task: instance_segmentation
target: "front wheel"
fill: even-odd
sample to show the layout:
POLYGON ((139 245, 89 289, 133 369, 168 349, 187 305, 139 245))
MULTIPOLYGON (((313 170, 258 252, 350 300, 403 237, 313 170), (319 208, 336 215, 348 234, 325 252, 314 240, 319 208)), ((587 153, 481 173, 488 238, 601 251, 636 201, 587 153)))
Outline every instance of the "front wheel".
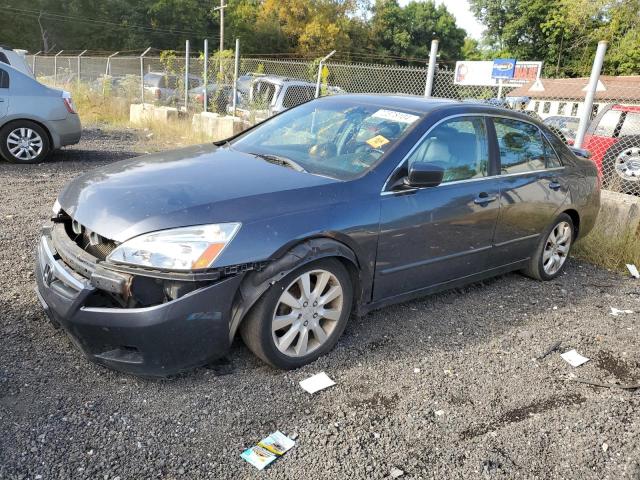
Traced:
POLYGON ((534 253, 529 261, 529 265, 524 271, 525 274, 538 280, 552 280, 561 274, 566 264, 570 251, 574 237, 574 227, 572 219, 568 215, 563 213, 557 217, 553 223, 543 233, 534 253))
POLYGON ((36 123, 25 120, 19 120, 5 125, 0 131, 0 152, 7 161, 14 163, 39 163, 50 153, 50 144, 48 136, 44 129, 36 123))
POLYGON ((243 340, 250 350, 265 362, 277 368, 288 369, 298 368, 311 362, 330 351, 334 347, 344 330, 350 314, 353 300, 353 289, 349 273, 338 259, 323 259, 303 266, 293 271, 271 287, 256 303, 241 326, 240 332, 243 340))

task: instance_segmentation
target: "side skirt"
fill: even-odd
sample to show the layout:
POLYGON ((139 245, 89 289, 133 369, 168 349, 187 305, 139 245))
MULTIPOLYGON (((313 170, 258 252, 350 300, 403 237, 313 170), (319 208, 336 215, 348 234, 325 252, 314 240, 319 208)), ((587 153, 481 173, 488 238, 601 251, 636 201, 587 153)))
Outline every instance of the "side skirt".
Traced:
POLYGON ((443 291, 467 285, 482 280, 525 268, 529 259, 525 259, 475 274, 440 283, 424 288, 412 291, 359 306, 357 312, 357 316, 363 316, 372 311, 396 304, 408 301, 443 291))

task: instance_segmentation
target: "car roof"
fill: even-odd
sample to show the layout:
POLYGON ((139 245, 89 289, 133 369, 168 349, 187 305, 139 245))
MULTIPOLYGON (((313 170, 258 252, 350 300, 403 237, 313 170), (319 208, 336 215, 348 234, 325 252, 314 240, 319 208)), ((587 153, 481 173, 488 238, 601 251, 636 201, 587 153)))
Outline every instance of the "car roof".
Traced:
POLYGON ((265 82, 265 81, 280 85, 287 83, 294 83, 304 85, 308 85, 315 86, 315 84, 310 82, 303 79, 296 78, 276 75, 265 75, 263 76, 259 76, 255 77, 255 82, 265 82))
MULTIPOLYGON (((331 96, 319 97, 319 101, 330 99, 339 99, 343 101, 352 101, 355 103, 379 106, 384 108, 409 110, 420 113, 427 113, 437 108, 450 105, 471 105, 455 100, 436 98, 428 98, 412 95, 390 94, 341 94, 331 96)), ((474 108, 477 105, 473 104, 474 108)))

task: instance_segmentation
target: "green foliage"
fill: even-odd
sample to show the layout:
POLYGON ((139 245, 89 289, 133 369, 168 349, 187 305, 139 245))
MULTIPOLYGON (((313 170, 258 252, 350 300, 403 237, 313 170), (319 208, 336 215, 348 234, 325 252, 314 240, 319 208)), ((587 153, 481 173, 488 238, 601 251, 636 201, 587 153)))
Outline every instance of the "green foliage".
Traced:
POLYGON ((604 67, 604 74, 640 74, 640 0, 470 0, 471 9, 477 18, 486 26, 485 40, 489 47, 488 55, 493 58, 503 56, 529 60, 541 60, 545 62, 545 76, 583 76, 589 73, 598 40, 608 40, 609 48, 604 67))

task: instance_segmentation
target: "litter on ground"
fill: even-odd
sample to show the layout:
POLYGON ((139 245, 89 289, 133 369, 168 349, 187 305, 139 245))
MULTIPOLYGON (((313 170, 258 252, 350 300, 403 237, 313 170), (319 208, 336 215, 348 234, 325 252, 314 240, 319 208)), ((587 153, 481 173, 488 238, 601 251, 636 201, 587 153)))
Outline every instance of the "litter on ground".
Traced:
POLYGON ((295 445, 294 441, 279 431, 277 431, 263 439, 256 445, 242 452, 241 457, 258 469, 262 470, 276 459, 281 456, 289 450, 295 445))
POLYGON ((307 392, 312 394, 329 387, 335 385, 335 382, 329 378, 325 372, 321 372, 300 382, 300 386, 307 392))
POLYGON ((574 349, 573 349, 562 354, 561 355, 562 358, 575 368, 589 361, 589 359, 581 355, 574 349))
POLYGON ((640 279, 640 273, 637 268, 636 265, 632 264, 626 264, 626 266, 632 276, 637 279, 640 279))
POLYGON ((630 314, 634 312, 631 310, 622 309, 618 309, 614 307, 610 307, 611 309, 610 315, 617 316, 620 314, 630 314))

